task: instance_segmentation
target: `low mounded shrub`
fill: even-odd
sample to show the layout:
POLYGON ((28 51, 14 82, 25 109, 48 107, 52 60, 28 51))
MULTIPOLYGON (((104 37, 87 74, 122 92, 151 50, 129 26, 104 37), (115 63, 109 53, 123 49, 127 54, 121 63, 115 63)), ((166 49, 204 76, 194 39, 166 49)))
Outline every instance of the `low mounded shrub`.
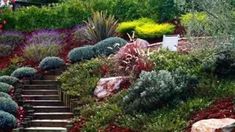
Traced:
POLYGON ((182 71, 178 70, 174 72, 170 72, 165 70, 161 70, 158 72, 153 71, 151 72, 147 72, 143 71, 140 75, 140 77, 135 83, 128 91, 127 95, 123 98, 123 102, 124 110, 131 113, 134 112, 148 112, 157 108, 159 108, 164 105, 170 102, 172 102, 181 98, 189 94, 189 91, 193 91, 196 86, 197 82, 197 80, 191 76, 185 75, 182 71))
POLYGON ((17 113, 18 107, 17 103, 11 99, 3 97, 0 97, 0 103, 1 101, 0 106, 0 110, 7 112, 14 115, 17 113))
POLYGON ((2 92, 0 92, 0 99, 2 97, 6 98, 11 99, 11 96, 9 94, 2 92))
POLYGON ((0 76, 0 82, 6 83, 10 85, 13 85, 19 81, 19 79, 15 77, 9 76, 0 76))
POLYGON ((119 24, 117 28, 117 32, 124 34, 129 33, 129 34, 133 31, 135 31, 135 29, 137 26, 141 26, 147 23, 153 24, 155 23, 154 20, 153 20, 149 18, 142 18, 132 21, 123 22, 119 24))
POLYGON ((175 26, 171 24, 166 23, 162 24, 154 24, 149 23, 145 24, 141 26, 137 26, 135 29, 137 36, 141 38, 147 38, 149 39, 161 37, 164 35, 173 33, 175 28, 175 26))
POLYGON ((161 37, 166 34, 170 34, 174 32, 175 26, 172 24, 167 23, 159 24, 155 22, 154 21, 154 20, 147 18, 140 18, 142 19, 132 20, 134 21, 124 22, 120 23, 117 29, 117 33, 118 32, 124 35, 127 33, 136 32, 137 37, 141 38, 145 38, 149 39, 161 37))
POLYGON ((9 93, 11 89, 15 88, 13 86, 6 83, 0 82, 0 92, 9 93))
POLYGON ((75 48, 70 51, 68 55, 68 59, 73 63, 78 62, 84 60, 88 60, 94 57, 95 55, 93 48, 93 46, 85 46, 83 47, 75 48))
POLYGON ((93 49, 94 49, 96 55, 105 56, 107 56, 116 52, 123 46, 127 43, 127 41, 121 38, 117 37, 112 37, 108 38, 99 42, 98 43, 94 45, 93 49))
POLYGON ((34 77, 36 75, 37 71, 36 69, 29 67, 23 67, 16 69, 11 75, 11 76, 21 79, 25 77, 28 78, 34 77))
POLYGON ((39 67, 40 68, 43 70, 48 70, 60 68, 64 66, 65 66, 65 64, 64 60, 58 57, 47 57, 45 58, 40 62, 39 67))
POLYGON ((0 110, 0 129, 4 131, 5 130, 11 129, 16 127, 17 123, 16 125, 17 121, 15 117, 13 117, 15 116, 7 112, 0 110))
POLYGON ((61 50, 61 45, 53 44, 43 45, 45 44, 30 44, 32 45, 27 45, 24 50, 24 54, 23 55, 25 59, 30 61, 39 62, 43 59, 48 56, 58 56, 61 50))

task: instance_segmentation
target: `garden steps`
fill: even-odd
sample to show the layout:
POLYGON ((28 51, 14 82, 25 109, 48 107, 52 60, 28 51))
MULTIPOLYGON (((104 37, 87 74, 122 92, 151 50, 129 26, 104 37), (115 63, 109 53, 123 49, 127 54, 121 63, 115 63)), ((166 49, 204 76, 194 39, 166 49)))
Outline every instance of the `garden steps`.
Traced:
POLYGON ((45 126, 50 127, 59 127, 64 126, 64 127, 71 121, 67 120, 51 120, 45 119, 47 120, 33 120, 31 121, 31 125, 35 127, 40 127, 44 126, 45 128, 45 126))
POLYGON ((30 128, 26 128, 25 127, 24 132, 67 132, 67 129, 62 127, 28 127, 30 128))
POLYGON ((27 127, 23 129, 23 132, 67 132, 66 125, 71 122, 70 121, 73 116, 73 112, 70 112, 70 108, 64 105, 60 98, 59 90, 58 85, 59 82, 51 79, 47 80, 33 80, 27 81, 25 80, 21 83, 23 83, 22 90, 22 96, 24 100, 24 103, 27 104, 32 105, 33 113, 31 114, 33 119, 29 122, 27 127))
POLYGON ((52 95, 59 94, 59 91, 57 90, 50 90, 42 89, 38 89, 34 90, 36 89, 31 90, 30 88, 30 90, 28 89, 26 90, 22 90, 22 94, 25 95, 39 95, 37 94, 44 95, 52 95))
POLYGON ((30 100, 59 100, 59 95, 55 94, 56 95, 22 95, 22 97, 27 99, 30 100))

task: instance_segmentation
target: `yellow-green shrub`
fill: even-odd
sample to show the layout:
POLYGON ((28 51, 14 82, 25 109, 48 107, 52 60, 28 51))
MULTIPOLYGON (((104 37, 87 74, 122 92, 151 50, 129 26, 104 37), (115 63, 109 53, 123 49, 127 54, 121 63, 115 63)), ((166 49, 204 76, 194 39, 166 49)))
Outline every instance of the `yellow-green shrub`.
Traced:
POLYGON ((174 32, 175 26, 171 24, 166 23, 164 24, 154 24, 148 23, 146 24, 145 24, 141 26, 136 27, 135 30, 138 37, 143 38, 154 38, 161 37, 166 34, 170 34, 174 32))
POLYGON ((153 24, 155 23, 154 20, 153 20, 149 18, 140 18, 140 19, 132 21, 123 22, 119 24, 117 28, 117 32, 122 33, 122 34, 129 33, 135 30, 136 27, 139 26, 143 25, 147 23, 153 24))
POLYGON ((180 17, 181 21, 181 22, 184 26, 188 27, 192 21, 194 21, 200 23, 204 25, 205 23, 206 25, 208 21, 208 17, 206 13, 204 12, 195 12, 197 13, 192 14, 194 13, 189 13, 185 14, 180 17))

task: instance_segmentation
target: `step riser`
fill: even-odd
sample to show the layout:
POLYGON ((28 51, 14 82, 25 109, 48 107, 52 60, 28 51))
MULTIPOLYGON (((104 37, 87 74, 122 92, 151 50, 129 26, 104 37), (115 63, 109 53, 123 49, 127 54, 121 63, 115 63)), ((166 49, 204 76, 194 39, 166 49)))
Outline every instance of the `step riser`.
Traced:
POLYGON ((28 90, 30 91, 23 90, 22 93, 25 95, 53 95, 58 94, 58 91, 32 91, 28 90))
POLYGON ((40 96, 30 97, 24 96, 23 98, 27 99, 28 100, 59 100, 59 96, 40 96))
POLYGON ((61 102, 26 102, 24 103, 30 104, 34 106, 63 106, 63 103, 61 102))
POLYGON ((37 80, 29 81, 25 80, 24 82, 23 80, 23 84, 27 84, 28 86, 28 84, 41 85, 39 84, 44 85, 56 85, 59 83, 57 81, 53 80, 48 81, 44 80, 37 80))
POLYGON ((43 89, 48 90, 46 89, 51 90, 57 90, 58 89, 57 86, 46 86, 48 85, 42 86, 34 86, 26 85, 28 86, 24 86, 23 89, 28 90, 26 89, 32 90, 43 89))
POLYGON ((23 132, 68 132, 65 130, 40 130, 34 129, 36 130, 30 130, 24 129, 23 132))
POLYGON ((65 122, 31 122, 31 127, 67 127, 65 126, 69 123, 65 122))
POLYGON ((72 117, 72 115, 34 115, 33 118, 36 119, 55 119, 53 120, 60 119, 71 119, 72 117))
POLYGON ((35 112, 70 112, 69 108, 34 108, 35 112))

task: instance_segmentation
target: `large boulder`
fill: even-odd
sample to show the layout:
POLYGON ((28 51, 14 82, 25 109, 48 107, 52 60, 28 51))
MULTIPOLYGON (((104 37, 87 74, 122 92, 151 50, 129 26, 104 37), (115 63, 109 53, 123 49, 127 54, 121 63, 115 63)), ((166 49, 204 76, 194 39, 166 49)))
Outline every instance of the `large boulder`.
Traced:
POLYGON ((235 119, 228 118, 225 118, 221 119, 211 119, 201 120, 197 122, 192 125, 191 132, 216 132, 216 130, 221 129, 225 127, 234 123, 235 123, 235 119))

